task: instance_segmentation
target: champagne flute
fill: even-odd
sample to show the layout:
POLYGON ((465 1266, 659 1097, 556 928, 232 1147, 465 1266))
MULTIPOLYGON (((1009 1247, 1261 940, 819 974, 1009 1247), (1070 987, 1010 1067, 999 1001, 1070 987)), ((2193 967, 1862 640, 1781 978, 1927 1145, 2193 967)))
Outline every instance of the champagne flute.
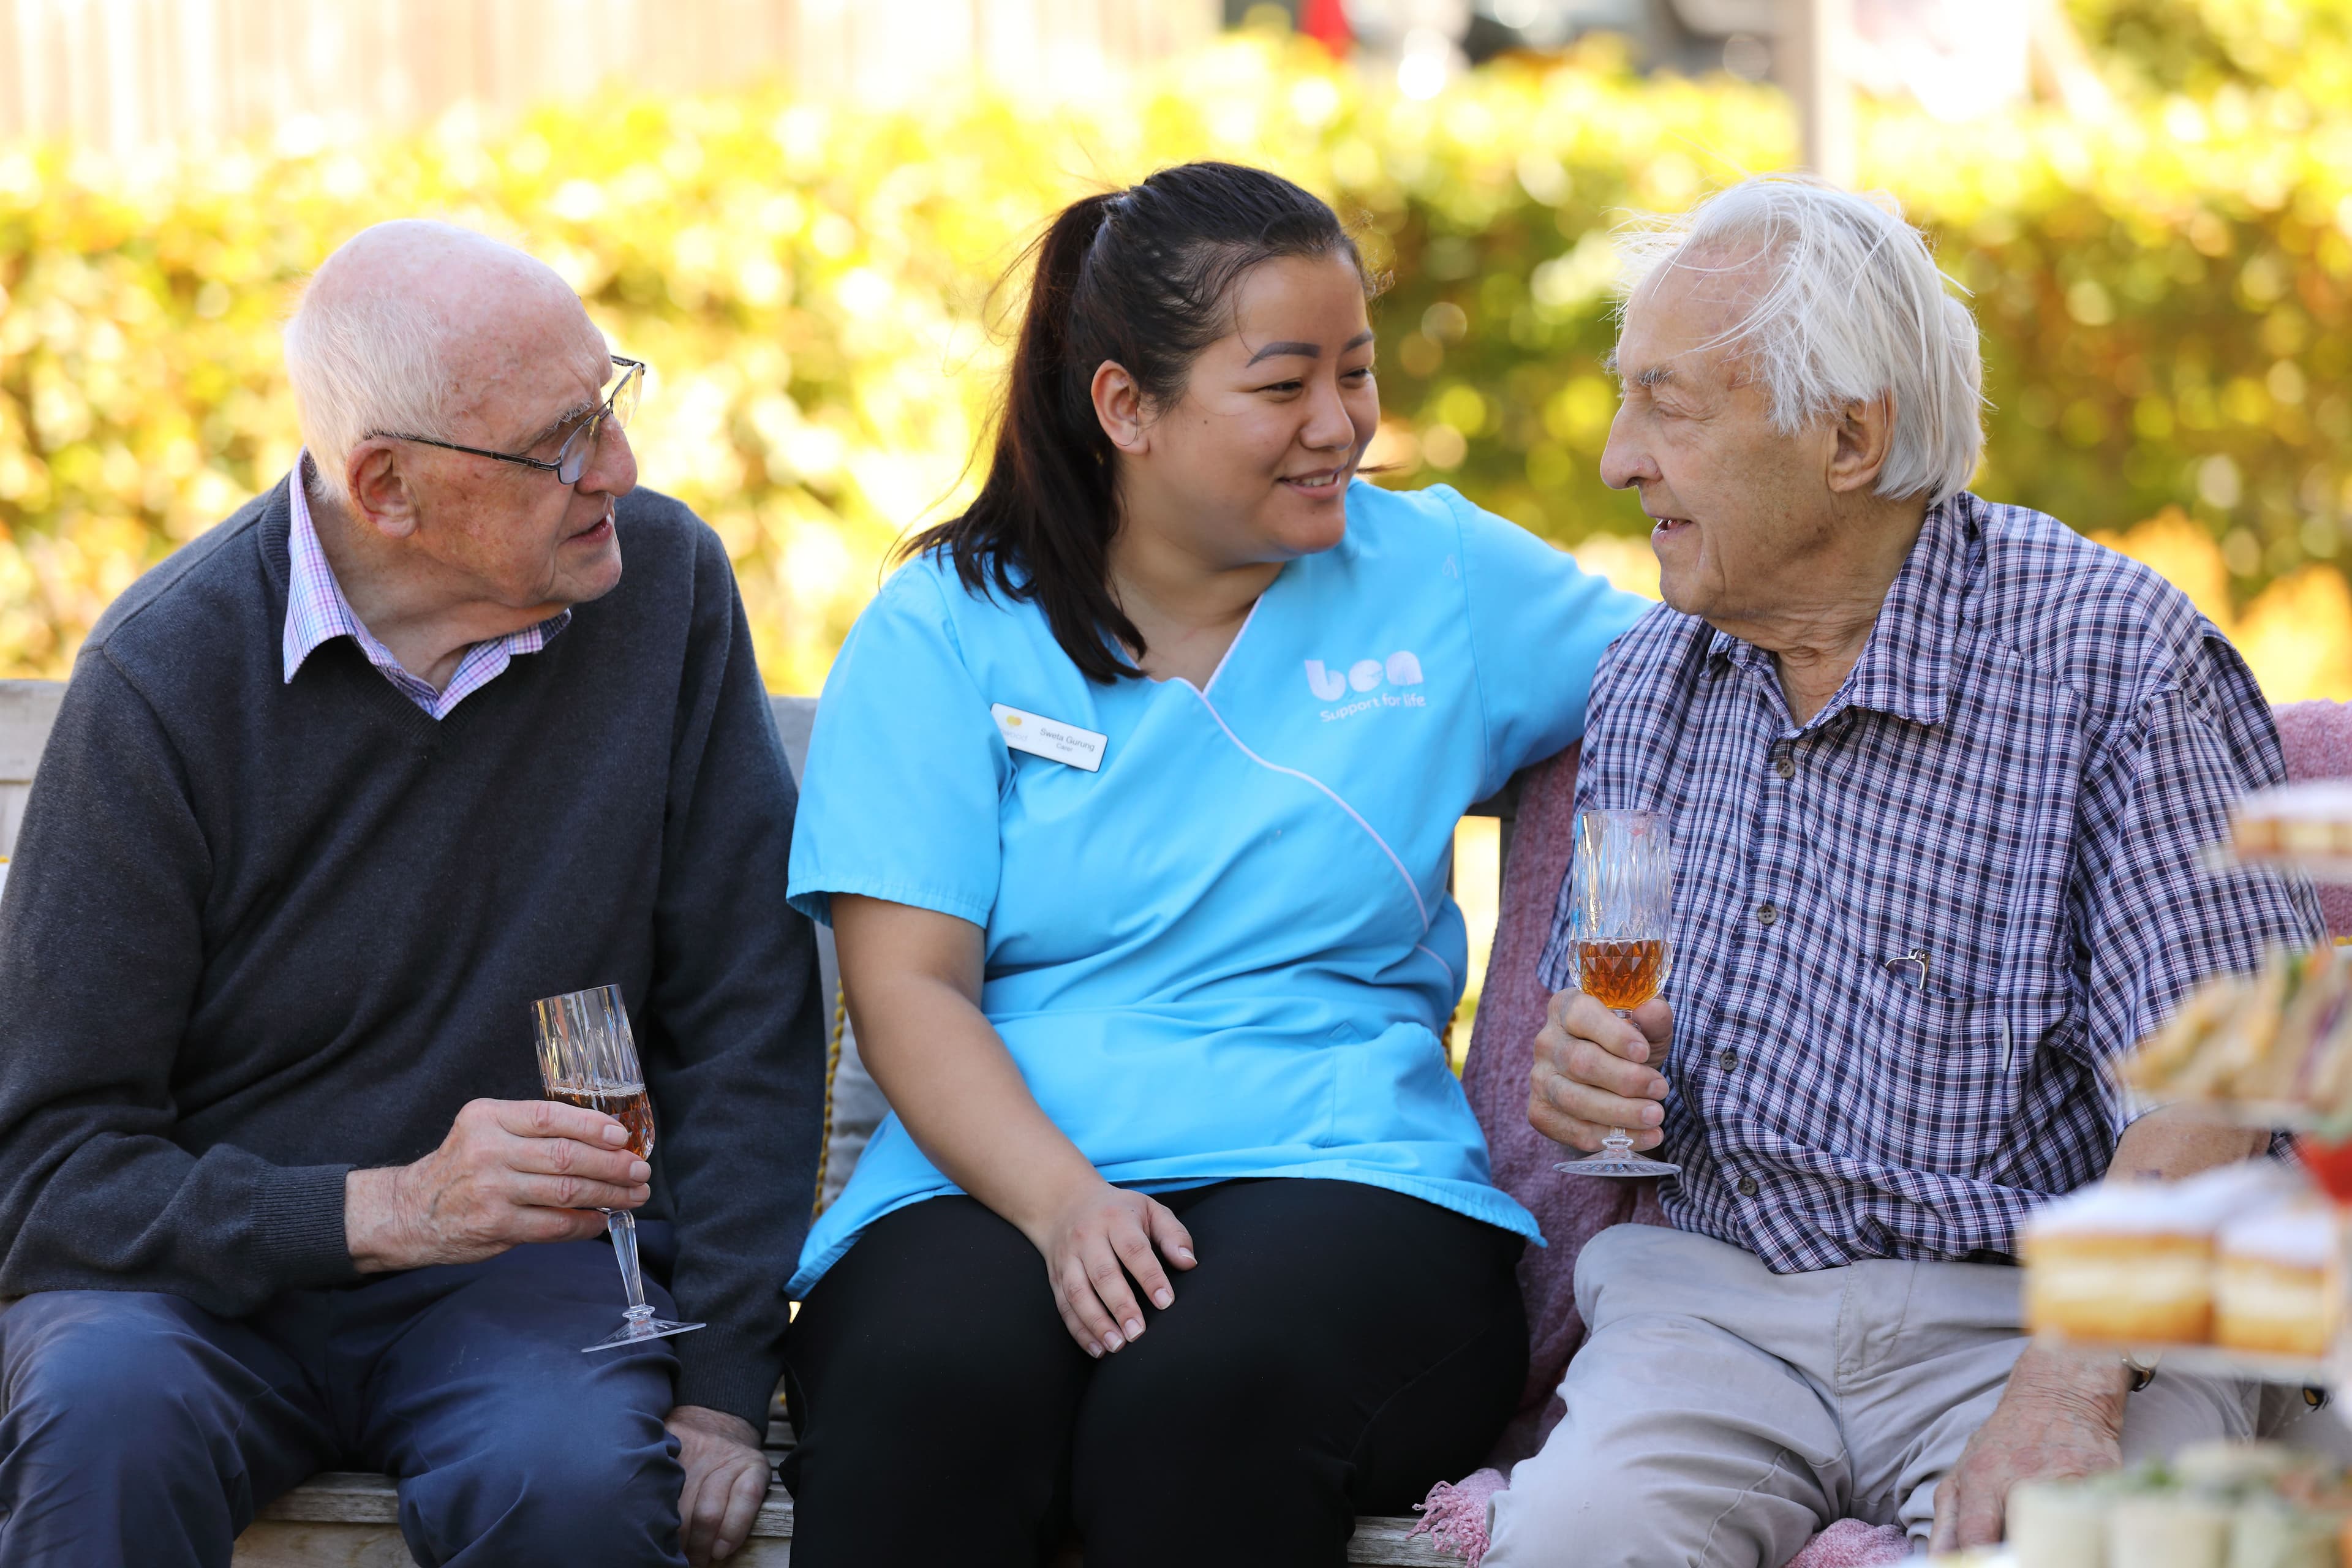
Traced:
MULTIPOLYGON (((628 1148, 638 1159, 649 1161, 655 1136, 654 1117, 620 987, 608 985, 541 1000, 532 1005, 539 1062, 546 1098, 611 1115, 628 1131, 628 1148)), ((603 1341, 583 1348, 583 1354, 686 1332, 706 1325, 657 1319, 645 1297, 634 1216, 626 1210, 603 1209, 628 1300, 623 1324, 603 1341)))
MULTIPOLYGON (((1622 1017, 1660 992, 1671 972, 1671 829, 1664 813, 1625 810, 1591 810, 1579 814, 1574 827, 1574 856, 1570 871, 1570 945, 1579 987, 1622 1017)), ((1677 1173, 1680 1166, 1633 1152, 1630 1132, 1612 1129, 1599 1152, 1554 1166, 1559 1173, 1602 1177, 1642 1177, 1677 1173)))

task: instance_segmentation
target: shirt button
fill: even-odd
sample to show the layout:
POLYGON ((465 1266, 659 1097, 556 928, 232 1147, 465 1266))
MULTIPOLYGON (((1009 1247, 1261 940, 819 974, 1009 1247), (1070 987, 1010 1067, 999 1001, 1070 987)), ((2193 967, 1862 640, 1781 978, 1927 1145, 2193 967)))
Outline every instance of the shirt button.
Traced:
POLYGON ((1793 756, 1784 752, 1778 758, 1775 763, 1775 771, 1780 778, 1786 780, 1794 778, 1797 769, 1793 756))
POLYGON ((1727 1048, 1720 1051, 1716 1059, 1717 1067, 1726 1071, 1736 1070, 1739 1062, 1738 1054, 1736 1049, 1727 1048))
POLYGON ((1774 903, 1768 901, 1759 905, 1756 911, 1756 918, 1759 924, 1768 928, 1775 924, 1779 918, 1779 910, 1774 903))
POLYGON ((1738 1190, 1742 1196, 1752 1198, 1759 1194, 1759 1184, 1753 1177, 1743 1176, 1738 1183, 1738 1190))

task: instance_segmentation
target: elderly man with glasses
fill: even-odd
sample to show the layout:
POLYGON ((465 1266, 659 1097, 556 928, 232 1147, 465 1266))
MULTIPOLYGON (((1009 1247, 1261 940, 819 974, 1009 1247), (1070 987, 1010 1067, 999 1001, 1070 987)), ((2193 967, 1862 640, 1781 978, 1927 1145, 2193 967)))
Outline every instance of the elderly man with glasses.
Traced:
POLYGON ((1625 305, 1616 357, 1624 392, 1601 467, 1652 516, 1665 603, 1617 643, 1595 677, 1577 804, 1670 812, 1675 860, 1669 990, 1622 1019, 1576 990, 1574 906, 1563 908, 1544 962, 1558 994, 1536 1046, 1529 1115, 1538 1131, 1587 1152, 1621 1128, 1680 1168, 1661 1188, 1668 1225, 1604 1230, 1577 1259, 1574 1299, 1590 1333, 1559 1388, 1566 1416, 1496 1500, 1489 1568, 1678 1564, 1778 1568, 1830 1521, 1853 1516, 1944 1547, 1998 1540, 2009 1489, 2021 1478, 2095 1471, 2202 1437, 2241 1436, 2303 1405, 2086 1350, 2029 1344, 2020 1332, 2016 1233, 2039 1204, 2108 1175, 2180 1174, 2258 1154, 2265 1138, 2158 1111, 2133 1121, 2105 1071, 2206 975, 2253 969, 2272 947, 2318 941, 2323 921, 2309 888, 2264 874, 2209 872, 2201 851, 2226 836, 2232 800, 2284 774, 2271 713, 2242 659, 2177 589, 2047 516, 1968 492, 1981 448, 1979 338, 1916 230, 1872 200, 1806 181, 1762 178, 1739 184, 1631 246, 1650 267, 1625 305))
POLYGON ((126 591, 81 650, 30 800, 0 919, 0 1296, 23 1298, 0 1313, 0 1564, 221 1568, 255 1510, 321 1468, 384 1469, 399 1481, 402 1530, 418 1563, 474 1565, 705 1563, 741 1544, 769 1479, 760 1443, 788 1314, 781 1291, 807 1225, 823 1118, 823 1044, 811 930, 782 900, 794 801, 726 555, 715 535, 677 502, 638 489, 625 426, 644 367, 611 354, 577 299, 545 266, 446 225, 392 223, 357 236, 320 268, 286 335, 306 449, 285 481, 126 591), (625 994, 662 1135, 650 1169, 612 1117, 542 1099, 531 1046, 534 1000, 609 983, 625 994), (643 1206, 647 1256, 675 1252, 656 1309, 706 1325, 693 1333, 583 1354, 618 1325, 625 1299, 598 1209, 643 1206))

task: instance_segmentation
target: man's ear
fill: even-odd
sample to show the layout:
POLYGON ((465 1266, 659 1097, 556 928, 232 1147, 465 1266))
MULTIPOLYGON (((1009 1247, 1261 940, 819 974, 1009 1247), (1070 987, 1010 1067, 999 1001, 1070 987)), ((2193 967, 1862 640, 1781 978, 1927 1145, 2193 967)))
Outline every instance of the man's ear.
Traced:
POLYGON ((1130 455, 1141 454, 1148 443, 1145 399, 1134 377, 1118 363, 1105 360, 1098 367, 1090 384, 1091 399, 1102 429, 1117 449, 1130 455))
POLYGON ((1892 391, 1870 401, 1849 404, 1834 415, 1834 444, 1826 478, 1831 489, 1837 493, 1863 492, 1874 488, 1888 459, 1895 428, 1895 406, 1892 391))
POLYGON ((406 476, 402 471, 396 448, 389 442, 369 440, 354 448, 347 460, 346 485, 358 518, 388 540, 404 539, 415 531, 418 523, 415 494, 406 476))

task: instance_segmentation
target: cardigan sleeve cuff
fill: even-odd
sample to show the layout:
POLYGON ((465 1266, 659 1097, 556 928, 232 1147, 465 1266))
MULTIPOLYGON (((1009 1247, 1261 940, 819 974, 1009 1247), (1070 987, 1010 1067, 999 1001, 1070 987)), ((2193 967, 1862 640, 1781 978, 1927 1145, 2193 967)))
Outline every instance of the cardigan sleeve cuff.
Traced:
POLYGON ((676 1392, 677 1405, 701 1406, 740 1417, 751 1426, 761 1443, 765 1444, 772 1399, 782 1372, 782 1357, 770 1345, 716 1323, 672 1341, 679 1363, 676 1392))
POLYGON ((346 1223, 345 1184, 352 1165, 273 1167, 254 1193, 253 1230, 264 1269, 283 1288, 313 1289, 345 1283, 360 1276, 349 1248, 346 1223))

